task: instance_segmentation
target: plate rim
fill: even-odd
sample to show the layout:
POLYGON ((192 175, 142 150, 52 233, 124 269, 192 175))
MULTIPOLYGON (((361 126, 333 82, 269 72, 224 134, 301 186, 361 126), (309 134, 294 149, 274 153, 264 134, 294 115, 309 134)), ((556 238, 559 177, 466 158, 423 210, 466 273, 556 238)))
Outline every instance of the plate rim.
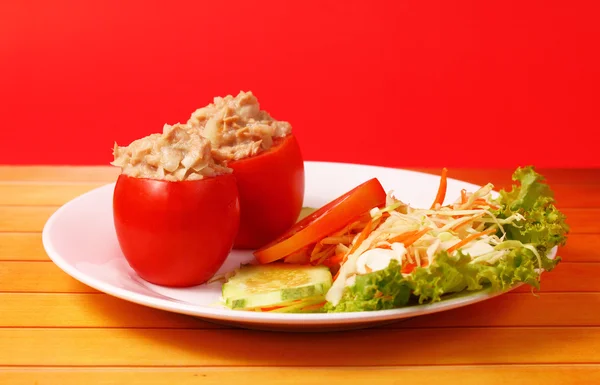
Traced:
MULTIPOLYGON (((216 308, 160 298, 134 292, 111 284, 84 273, 66 261, 55 248, 52 239, 51 231, 55 228, 55 223, 64 211, 68 210, 71 205, 102 189, 114 188, 115 182, 111 182, 88 191, 70 200, 57 209, 47 220, 42 231, 42 244, 49 257, 63 272, 82 283, 111 296, 140 305, 171 312, 188 315, 208 320, 215 320, 232 323, 254 324, 263 325, 267 323, 282 325, 299 326, 307 325, 322 326, 329 326, 389 321, 415 317, 444 311, 477 303, 507 293, 524 284, 520 283, 501 291, 485 289, 465 294, 459 297, 433 303, 416 305, 386 310, 355 312, 325 313, 266 313, 216 308)), ((400 168, 353 163, 314 161, 305 161, 304 164, 320 165, 332 165, 338 167, 362 167, 395 171, 430 177, 440 177, 438 175, 400 168)), ((448 178, 448 180, 480 187, 479 185, 459 179, 448 178)))

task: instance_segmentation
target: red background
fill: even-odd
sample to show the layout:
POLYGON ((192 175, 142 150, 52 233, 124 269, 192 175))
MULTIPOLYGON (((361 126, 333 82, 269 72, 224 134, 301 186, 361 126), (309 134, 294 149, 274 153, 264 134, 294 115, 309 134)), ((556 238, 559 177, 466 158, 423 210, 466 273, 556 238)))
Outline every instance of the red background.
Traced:
POLYGON ((596 140, 589 136, 600 127, 598 90, 600 85, 599 16, 597 1, 430 1, 320 0, 138 1, 0 1, 0 77, 2 134, 0 138, 0 164, 108 164, 114 140, 123 146, 136 138, 161 130, 163 123, 184 122, 193 110, 212 101, 212 97, 251 89, 274 118, 291 121, 307 159, 354 162, 393 166, 512 167, 523 163, 544 166, 600 166, 596 140))

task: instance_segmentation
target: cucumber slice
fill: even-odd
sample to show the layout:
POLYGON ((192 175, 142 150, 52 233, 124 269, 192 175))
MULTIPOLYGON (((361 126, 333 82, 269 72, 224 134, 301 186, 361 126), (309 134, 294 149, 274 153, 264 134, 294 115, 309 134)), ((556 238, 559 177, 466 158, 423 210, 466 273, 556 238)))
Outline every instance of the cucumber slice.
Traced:
POLYGON ((277 263, 266 265, 249 265, 241 267, 222 287, 222 295, 227 307, 241 310, 286 305, 298 300, 308 299, 323 300, 332 283, 332 277, 328 268, 324 266, 294 265, 290 264, 277 263))

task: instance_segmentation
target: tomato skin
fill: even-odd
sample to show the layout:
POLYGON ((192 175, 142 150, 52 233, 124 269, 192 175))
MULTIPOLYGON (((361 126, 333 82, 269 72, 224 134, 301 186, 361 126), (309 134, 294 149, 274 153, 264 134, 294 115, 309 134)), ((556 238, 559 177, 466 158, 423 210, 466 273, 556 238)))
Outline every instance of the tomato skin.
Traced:
POLYGON ((202 284, 212 277, 224 262, 231 250, 239 225, 239 198, 234 175, 229 174, 195 181, 175 182, 131 177, 121 174, 117 180, 113 196, 113 212, 115 229, 121 250, 132 268, 146 281, 163 286, 184 287, 202 284))
POLYGON ((254 252, 255 256, 259 263, 265 264, 284 258, 299 250, 312 244, 342 228, 375 207, 385 206, 386 196, 385 191, 377 179, 372 178, 323 206, 307 216, 290 228, 286 233, 254 252))
POLYGON ((256 249, 275 239, 295 224, 300 214, 304 198, 305 184, 305 175, 303 158, 295 135, 291 134, 283 138, 275 140, 272 148, 255 156, 231 162, 226 165, 232 169, 237 181, 240 199, 240 228, 233 248, 240 249, 256 249))

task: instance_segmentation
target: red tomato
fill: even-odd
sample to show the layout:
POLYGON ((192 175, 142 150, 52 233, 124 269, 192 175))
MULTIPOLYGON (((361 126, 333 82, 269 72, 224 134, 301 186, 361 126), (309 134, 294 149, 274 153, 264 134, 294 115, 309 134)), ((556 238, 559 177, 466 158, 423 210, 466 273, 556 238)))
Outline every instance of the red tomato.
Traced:
POLYGON ((239 225, 239 199, 234 175, 225 175, 194 181, 185 181, 177 182, 129 177, 122 174, 118 178, 114 192, 113 201, 114 222, 118 240, 124 255, 132 268, 146 281, 160 285, 178 287, 192 286, 204 283, 213 276, 223 263, 231 250, 239 225))
POLYGON ((252 157, 230 162, 227 166, 232 168, 237 181, 240 199, 240 228, 233 248, 244 249, 256 249, 275 239, 291 227, 297 220, 303 205, 305 176, 303 159, 296 138, 291 134, 283 138, 276 140, 269 150, 252 157))
POLYGON ((280 237, 269 244, 254 252, 255 256, 259 262, 264 264, 278 260, 306 247, 341 229, 352 221, 375 207, 384 206, 386 199, 386 193, 378 180, 374 178, 356 187, 352 190, 332 201, 306 217, 280 237))

